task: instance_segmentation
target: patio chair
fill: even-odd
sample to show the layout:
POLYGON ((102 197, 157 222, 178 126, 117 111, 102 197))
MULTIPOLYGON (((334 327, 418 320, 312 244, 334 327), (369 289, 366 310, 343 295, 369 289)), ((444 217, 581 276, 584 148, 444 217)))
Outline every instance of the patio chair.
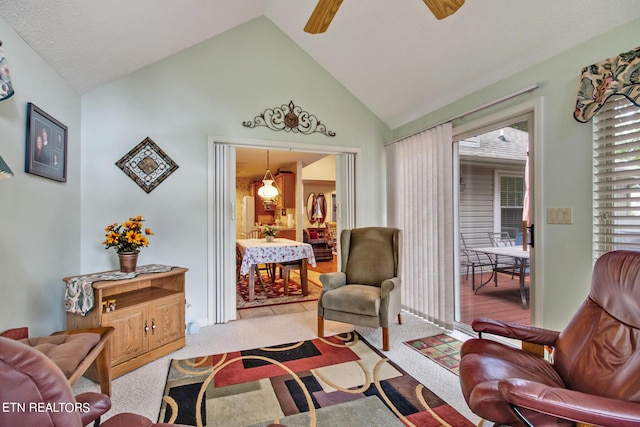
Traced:
POLYGON ((475 277, 476 269, 479 269, 480 273, 480 281, 482 284, 482 275, 484 271, 484 267, 490 267, 492 270, 494 266, 494 260, 487 254, 477 252, 470 249, 467 245, 464 236, 460 233, 460 242, 461 244, 460 249, 462 257, 462 264, 466 266, 466 272, 465 279, 468 280, 469 271, 471 268, 472 278, 472 290, 475 290, 475 277))
MULTIPOLYGON (((494 269, 497 275, 498 272, 509 273, 512 275, 512 280, 519 272, 519 268, 516 258, 500 256, 496 255, 494 261, 494 269)), ((488 232, 489 238, 493 247, 513 246, 515 245, 515 241, 506 230, 501 232, 488 232)))

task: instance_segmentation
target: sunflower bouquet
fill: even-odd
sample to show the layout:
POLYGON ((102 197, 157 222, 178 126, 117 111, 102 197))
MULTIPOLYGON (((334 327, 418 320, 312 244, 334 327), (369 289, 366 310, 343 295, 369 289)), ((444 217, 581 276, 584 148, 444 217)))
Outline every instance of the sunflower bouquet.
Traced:
POLYGON ((122 224, 115 223, 110 225, 105 228, 105 239, 103 243, 107 249, 114 247, 117 253, 130 252, 138 252, 140 247, 147 247, 149 243, 147 236, 155 234, 148 228, 143 229, 143 216, 131 217, 128 221, 121 222, 122 224))

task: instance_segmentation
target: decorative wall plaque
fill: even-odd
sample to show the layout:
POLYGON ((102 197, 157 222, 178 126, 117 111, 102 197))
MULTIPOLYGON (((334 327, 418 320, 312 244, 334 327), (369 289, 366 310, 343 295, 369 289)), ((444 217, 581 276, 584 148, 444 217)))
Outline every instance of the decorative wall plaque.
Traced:
POLYGON ((269 108, 259 115, 255 117, 253 121, 247 121, 243 122, 243 126, 252 128, 258 126, 265 126, 274 131, 298 132, 306 135, 318 132, 330 137, 337 135, 333 131, 327 130, 326 126, 318 120, 316 116, 302 110, 301 107, 294 105, 293 101, 289 101, 291 102, 280 107, 269 108))
POLYGON ((139 144, 117 162, 115 164, 148 194, 177 169, 178 165, 148 137, 139 144))

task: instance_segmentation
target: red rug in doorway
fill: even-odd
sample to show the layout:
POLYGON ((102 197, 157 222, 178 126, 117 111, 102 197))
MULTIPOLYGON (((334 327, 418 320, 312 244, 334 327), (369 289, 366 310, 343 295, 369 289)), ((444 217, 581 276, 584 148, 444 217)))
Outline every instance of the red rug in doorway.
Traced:
POLYGON ((293 275, 289 281, 288 288, 288 295, 284 295, 284 280, 278 277, 274 282, 264 274, 263 279, 264 285, 260 284, 257 279, 255 283, 254 294, 254 299, 251 303, 249 299, 248 277, 242 277, 237 283, 237 309, 241 309, 261 307, 274 305, 303 302, 308 301, 317 301, 321 291, 322 286, 308 279, 308 296, 302 296, 302 289, 297 275, 293 275))

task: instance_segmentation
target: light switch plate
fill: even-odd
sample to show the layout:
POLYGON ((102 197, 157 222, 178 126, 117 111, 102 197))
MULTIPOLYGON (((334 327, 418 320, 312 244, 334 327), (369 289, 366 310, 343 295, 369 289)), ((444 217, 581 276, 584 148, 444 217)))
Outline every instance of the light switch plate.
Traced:
POLYGON ((547 224, 573 224, 573 208, 547 208, 547 224))

